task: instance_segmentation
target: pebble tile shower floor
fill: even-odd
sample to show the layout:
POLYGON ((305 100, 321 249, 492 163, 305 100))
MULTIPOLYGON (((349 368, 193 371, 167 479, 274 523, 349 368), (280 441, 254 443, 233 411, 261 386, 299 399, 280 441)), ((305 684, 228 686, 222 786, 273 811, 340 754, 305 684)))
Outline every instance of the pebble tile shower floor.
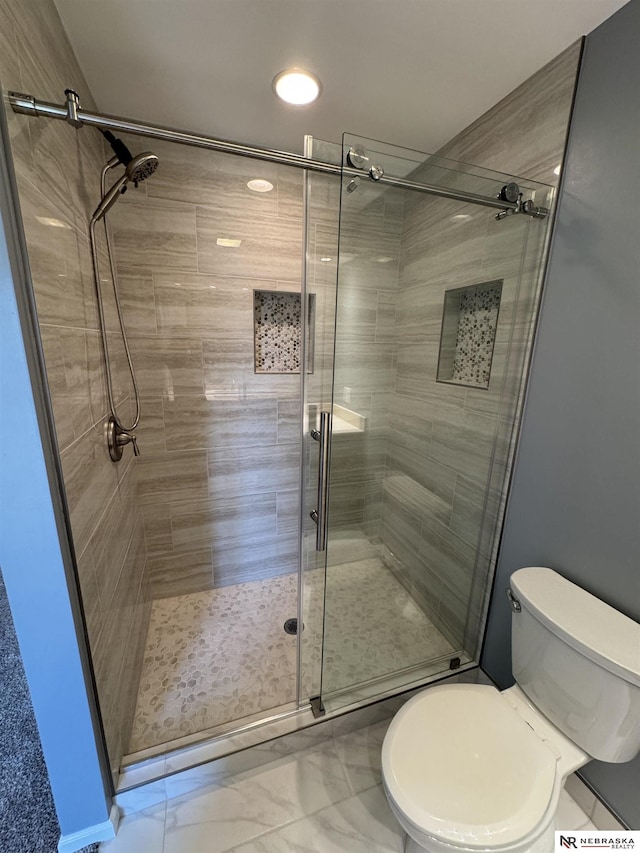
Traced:
MULTIPOLYGON (((222 587, 213 590, 157 600, 153 605, 129 753, 132 753, 284 705, 296 700, 296 637, 284 633, 284 620, 296 615, 297 575, 292 574, 270 579, 222 587)), ((379 559, 373 558, 329 567, 327 594, 327 625, 325 655, 331 689, 338 689, 455 651, 379 559)), ((306 580, 307 596, 322 596, 323 572, 316 570, 306 580)), ((319 663, 320 645, 311 638, 319 663)))

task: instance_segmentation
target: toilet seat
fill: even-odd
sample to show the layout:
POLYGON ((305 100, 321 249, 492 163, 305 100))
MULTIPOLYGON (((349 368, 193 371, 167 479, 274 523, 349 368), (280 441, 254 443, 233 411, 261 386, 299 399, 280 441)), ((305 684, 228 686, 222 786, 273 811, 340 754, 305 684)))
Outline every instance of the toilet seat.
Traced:
POLYGON ((561 780, 557 771, 558 756, 517 713, 496 688, 484 685, 456 684, 429 688, 405 704, 393 720, 385 738, 382 753, 383 778, 387 793, 394 806, 419 833, 450 845, 471 849, 516 847, 527 838, 534 838, 545 829, 554 814, 561 780))

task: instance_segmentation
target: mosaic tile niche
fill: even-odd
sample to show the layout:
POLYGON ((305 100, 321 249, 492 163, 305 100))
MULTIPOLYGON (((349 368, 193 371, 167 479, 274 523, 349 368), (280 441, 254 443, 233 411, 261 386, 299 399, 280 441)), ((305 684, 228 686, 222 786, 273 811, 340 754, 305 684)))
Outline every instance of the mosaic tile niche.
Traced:
MULTIPOLYGON (((261 374, 270 373, 279 374, 300 373, 302 319, 301 294, 293 292, 254 290, 254 338, 255 372, 261 374)), ((307 325, 309 333, 309 343, 313 341, 313 298, 311 298, 307 325)), ((308 372, 311 372, 312 347, 309 346, 308 372)))
POLYGON ((502 279, 445 291, 445 295, 437 381, 488 389, 502 290, 502 279))

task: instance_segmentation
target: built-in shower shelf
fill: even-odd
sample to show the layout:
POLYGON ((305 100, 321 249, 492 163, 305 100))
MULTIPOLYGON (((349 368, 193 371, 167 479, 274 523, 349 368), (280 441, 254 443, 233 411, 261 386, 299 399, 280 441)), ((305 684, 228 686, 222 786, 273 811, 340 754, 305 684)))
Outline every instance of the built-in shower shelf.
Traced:
POLYGON ((365 431, 367 418, 364 416, 337 404, 333 405, 332 434, 355 433, 365 431))

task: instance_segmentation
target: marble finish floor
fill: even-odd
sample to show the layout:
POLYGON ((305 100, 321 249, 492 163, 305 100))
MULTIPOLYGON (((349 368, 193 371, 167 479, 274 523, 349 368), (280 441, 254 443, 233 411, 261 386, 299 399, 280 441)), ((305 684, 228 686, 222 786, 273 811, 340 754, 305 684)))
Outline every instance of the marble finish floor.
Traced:
MULTIPOLYGON (((283 632, 284 621, 297 613, 297 574, 218 588, 214 590, 157 600, 153 603, 129 754, 268 711, 296 700, 296 638, 283 632)), ((324 663, 325 692, 339 691, 455 652, 378 557, 329 567, 327 576, 324 663)), ((321 661, 321 619, 309 619, 308 664, 319 669, 321 661)), ((324 570, 314 570, 305 577, 305 595, 320 607, 325 600, 324 570)))
MULTIPOLYGON (((263 853, 402 853, 404 842, 403 833, 389 809, 381 784, 380 756, 382 742, 389 723, 389 719, 356 731, 332 736, 300 751, 279 757, 257 768, 218 778, 206 765, 199 769, 201 788, 182 793, 178 784, 172 787, 170 779, 165 780, 168 799, 123 818, 116 838, 99 846, 101 853, 263 853)), ((557 826, 563 829, 596 829, 573 799, 564 790, 561 794, 557 826)))

